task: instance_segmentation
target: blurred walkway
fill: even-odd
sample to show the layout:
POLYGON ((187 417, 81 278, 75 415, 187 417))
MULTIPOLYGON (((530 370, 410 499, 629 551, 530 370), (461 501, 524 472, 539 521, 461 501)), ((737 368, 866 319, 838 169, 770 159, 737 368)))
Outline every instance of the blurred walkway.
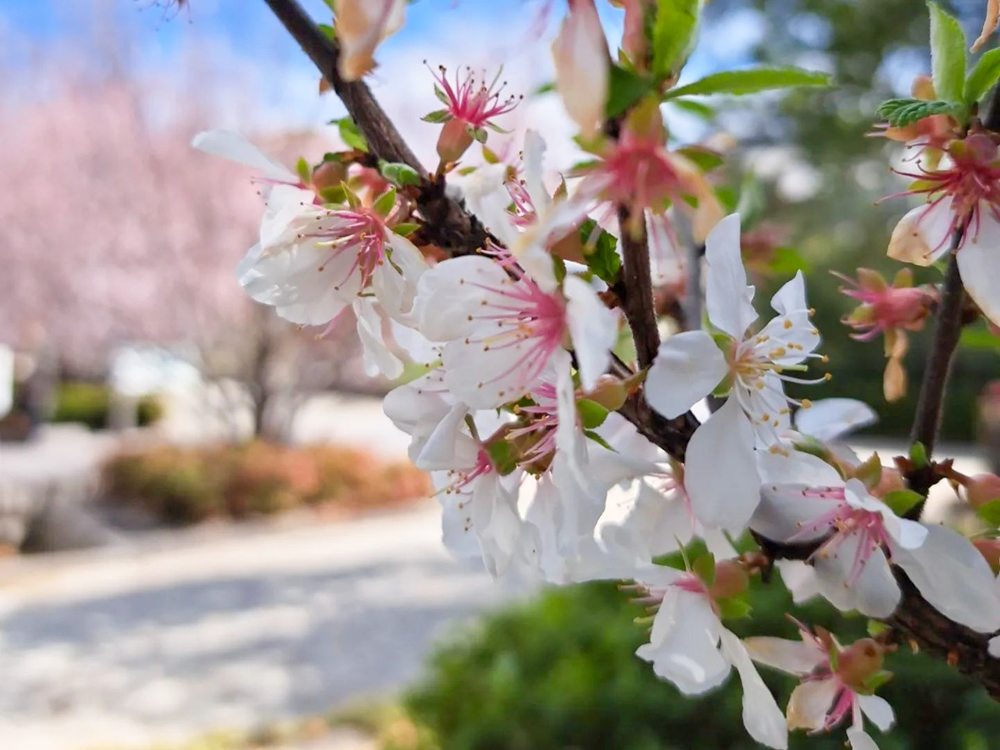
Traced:
POLYGON ((316 714, 356 697, 390 690, 417 676, 432 643, 455 619, 502 601, 510 595, 475 568, 454 563, 440 546, 437 509, 429 505, 414 512, 327 526, 290 526, 286 523, 165 534, 142 541, 143 546, 0 561, 0 747, 21 750, 78 750, 111 743, 134 746, 154 741, 181 740, 211 728, 249 728, 287 717, 316 714))

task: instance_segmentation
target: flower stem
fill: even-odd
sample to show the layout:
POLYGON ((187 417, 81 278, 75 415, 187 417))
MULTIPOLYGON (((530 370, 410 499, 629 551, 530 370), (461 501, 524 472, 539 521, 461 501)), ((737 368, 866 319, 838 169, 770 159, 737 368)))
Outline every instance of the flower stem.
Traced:
POLYGON ((649 249, 644 223, 633 221, 628 207, 623 205, 618 209, 623 260, 622 267, 622 282, 627 293, 622 300, 625 314, 633 334, 639 367, 644 368, 650 366, 655 358, 660 342, 654 306, 649 249), (633 230, 637 225, 638 231, 633 230))

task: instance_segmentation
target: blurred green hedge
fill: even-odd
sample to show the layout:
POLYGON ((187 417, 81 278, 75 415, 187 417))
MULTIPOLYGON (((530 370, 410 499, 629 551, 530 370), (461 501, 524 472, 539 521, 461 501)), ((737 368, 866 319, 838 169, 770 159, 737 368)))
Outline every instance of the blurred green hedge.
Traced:
MULTIPOLYGON (((93 429, 103 429, 108 427, 111 401, 111 389, 105 384, 74 381, 68 381, 60 384, 57 389, 55 409, 51 421, 58 423, 82 423, 93 429)), ((155 396, 145 396, 139 398, 136 404, 136 417, 138 426, 150 426, 163 417, 163 406, 155 396)))
MULTIPOLYGON (((700 698, 689 698, 654 676, 651 667, 633 654, 646 637, 645 628, 634 623, 632 618, 645 614, 612 584, 596 583, 547 591, 534 602, 518 605, 485 618, 478 626, 447 642, 433 657, 427 675, 406 697, 406 707, 416 725, 428 728, 443 750, 540 750, 549 748, 655 750, 749 750, 761 747, 747 736, 741 721, 741 694, 735 672, 722 689, 700 698)), ((884 736, 869 728, 882 750, 989 750, 1000 735, 1000 711, 984 692, 939 661, 907 652, 890 655, 887 666, 897 675, 880 693, 894 705, 898 725, 884 736)), ((790 604, 782 587, 754 585, 755 618, 732 626, 739 635, 772 634, 795 637, 795 628, 783 617, 790 604)), ((799 608, 798 615, 811 624, 823 624, 848 639, 865 635, 866 623, 862 618, 844 618, 822 603, 799 608)), ((808 737, 799 732, 791 736, 791 750, 844 750, 846 737, 842 728, 827 735, 808 737)), ((795 681, 762 668, 761 672, 783 706, 795 681)))

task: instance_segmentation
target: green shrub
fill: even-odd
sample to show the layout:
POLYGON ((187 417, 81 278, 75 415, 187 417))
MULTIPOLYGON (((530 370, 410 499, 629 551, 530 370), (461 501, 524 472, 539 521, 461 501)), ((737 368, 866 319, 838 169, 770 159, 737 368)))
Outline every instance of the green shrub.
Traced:
MULTIPOLYGON (((744 731, 741 719, 741 695, 735 673, 722 689, 700 698, 685 697, 669 684, 656 679, 649 665, 636 658, 633 651, 646 639, 646 630, 632 621, 643 613, 611 584, 597 583, 548 591, 535 601, 493 614, 436 652, 424 681, 410 691, 405 704, 415 722, 430 729, 443 750, 514 750, 626 748, 630 750, 749 750, 760 747, 744 731)), ((984 692, 935 659, 900 653, 890 656, 888 665, 897 675, 881 692, 895 708, 900 724, 884 736, 871 729, 882 750, 988 750, 1000 730, 1000 714, 984 692)), ((795 637, 795 629, 784 617, 789 604, 781 587, 757 587, 754 620, 732 627, 738 634, 765 633, 795 637)), ((823 604, 799 609, 806 622, 831 626, 846 636, 864 636, 865 622, 860 618, 844 619, 823 604)), ((794 749, 843 750, 846 740, 842 730, 813 738, 795 732, 789 746, 794 749)), ((783 706, 795 682, 762 668, 761 672, 783 706)))
MULTIPOLYGON (((110 388, 106 384, 72 381, 59 384, 57 391, 55 409, 51 421, 58 423, 82 423, 93 429, 103 429, 108 427, 111 398, 110 388)), ((138 426, 150 426, 163 417, 163 404, 154 396, 145 396, 138 399, 136 406, 136 417, 138 426)))

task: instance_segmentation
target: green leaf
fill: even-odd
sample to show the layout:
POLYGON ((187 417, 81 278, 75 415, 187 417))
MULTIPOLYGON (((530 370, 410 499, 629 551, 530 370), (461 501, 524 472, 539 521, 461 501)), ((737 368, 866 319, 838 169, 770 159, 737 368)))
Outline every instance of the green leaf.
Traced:
POLYGON ((715 578, 715 559, 713 554, 706 553, 699 556, 693 561, 692 568, 692 572, 704 583, 706 587, 710 587, 714 584, 715 578))
POLYGON ((603 424, 609 414, 609 410, 600 404, 589 399, 581 399, 576 402, 577 409, 581 422, 586 429, 595 429, 603 424))
POLYGON ((682 155, 695 164, 704 172, 710 171, 720 166, 724 163, 724 159, 718 152, 703 146, 694 145, 677 149, 677 153, 682 155))
POLYGON ((947 101, 959 103, 963 101, 965 80, 967 43, 965 35, 958 21, 934 2, 927 2, 930 13, 930 37, 932 68, 932 78, 936 95, 947 101))
POLYGON ((584 435, 588 438, 607 450, 614 452, 618 452, 606 440, 597 433, 591 430, 584 430, 584 435))
POLYGON ((691 51, 696 38, 701 7, 701 0, 658 0, 658 9, 652 31, 652 68, 654 75, 660 78, 667 78, 679 72, 691 51))
POLYGON ((346 191, 342 185, 322 188, 320 191, 320 195, 325 203, 344 203, 347 199, 346 191))
POLYGON ((957 114, 959 109, 954 103, 941 100, 930 101, 908 98, 893 99, 882 102, 876 110, 877 115, 894 127, 903 127, 932 115, 945 114, 957 114))
POLYGON ((905 489, 890 491, 882 499, 885 504, 897 515, 901 517, 903 516, 914 507, 925 500, 923 496, 913 490, 905 489))
POLYGON ((716 94, 743 95, 778 89, 808 86, 831 86, 831 77, 824 73, 793 68, 756 68, 744 70, 729 71, 713 74, 687 85, 666 92, 663 98, 667 100, 689 95, 711 95, 716 94))
POLYGON ((296 172, 303 183, 308 184, 311 179, 311 169, 307 161, 301 156, 296 163, 296 172))
POLYGON ((970 349, 1000 352, 1000 339, 993 335, 984 325, 963 329, 960 340, 960 346, 970 349))
POLYGON ((916 468, 922 468, 928 466, 928 458, 925 445, 921 441, 916 441, 910 446, 909 455, 911 460, 916 468))
POLYGON ((646 94, 652 90, 653 86, 651 82, 628 70, 618 65, 613 64, 610 69, 609 93, 606 105, 606 115, 609 119, 617 117, 637 102, 646 94))
POLYGON ((382 160, 379 163, 379 168, 382 175, 389 181, 398 186, 417 185, 422 181, 417 171, 408 165, 401 163, 389 162, 382 160))
POLYGON ((401 236, 407 237, 421 227, 416 223, 401 223, 392 227, 392 231, 401 236))
POLYGON ((579 237, 584 246, 585 260, 589 269, 597 276, 610 286, 617 282, 621 266, 621 259, 617 251, 617 240, 613 235, 599 227, 593 219, 588 219, 579 226, 579 237))
POLYGON ((474 128, 470 127, 466 129, 472 137, 481 144, 485 144, 488 138, 488 134, 485 128, 479 127, 474 128))
POLYGON ((396 192, 395 188, 391 188, 376 199, 373 205, 373 209, 380 215, 384 217, 390 213, 395 205, 396 201, 396 192))
POLYGON ((498 473, 503 476, 511 473, 517 466, 518 457, 514 448, 506 439, 498 439, 490 442, 485 445, 486 451, 489 456, 492 463, 498 473))
POLYGON ((736 212, 740 214, 743 231, 751 229, 764 216, 767 206, 767 201, 764 187, 751 171, 744 174, 740 187, 739 196, 735 209, 736 212))
POLYGON ((744 599, 737 597, 718 602, 719 615, 722 620, 744 619, 750 616, 752 612, 752 606, 744 599))
POLYGON ((368 146, 366 140, 350 117, 345 117, 337 120, 331 120, 329 124, 334 124, 338 126, 339 134, 344 143, 351 148, 364 152, 368 152, 368 146))
POLYGON ((864 686, 865 691, 869 694, 873 694, 881 687, 890 681, 893 677, 893 673, 886 670, 881 670, 874 675, 870 677, 865 681, 864 686))
POLYGON ((445 123, 453 119, 449 111, 445 109, 433 111, 422 117, 421 120, 427 122, 437 124, 445 123))
POLYGON ((441 102, 447 106, 451 106, 451 100, 445 92, 436 84, 434 84, 434 91, 436 96, 441 102))
POLYGON ((716 115, 716 110, 712 107, 701 102, 685 99, 671 99, 668 103, 681 110, 694 115, 706 121, 710 121, 714 119, 716 115))
POLYGON ((336 43, 337 37, 336 31, 334 27, 328 24, 318 24, 318 28, 324 35, 327 39, 336 43))
POLYGON ((556 91, 556 85, 554 81, 549 81, 539 86, 533 91, 531 92, 530 96, 539 96, 556 91))
POLYGON ((889 631, 891 628, 883 622, 872 619, 868 619, 866 628, 869 635, 874 638, 879 636, 889 631))
POLYGON ((983 54, 965 82, 964 89, 964 100, 966 104, 974 104, 983 98, 1000 78, 1000 49, 993 49, 983 54))
POLYGON ((977 515, 992 526, 1000 526, 1000 499, 996 499, 982 505, 976 509, 977 515))

